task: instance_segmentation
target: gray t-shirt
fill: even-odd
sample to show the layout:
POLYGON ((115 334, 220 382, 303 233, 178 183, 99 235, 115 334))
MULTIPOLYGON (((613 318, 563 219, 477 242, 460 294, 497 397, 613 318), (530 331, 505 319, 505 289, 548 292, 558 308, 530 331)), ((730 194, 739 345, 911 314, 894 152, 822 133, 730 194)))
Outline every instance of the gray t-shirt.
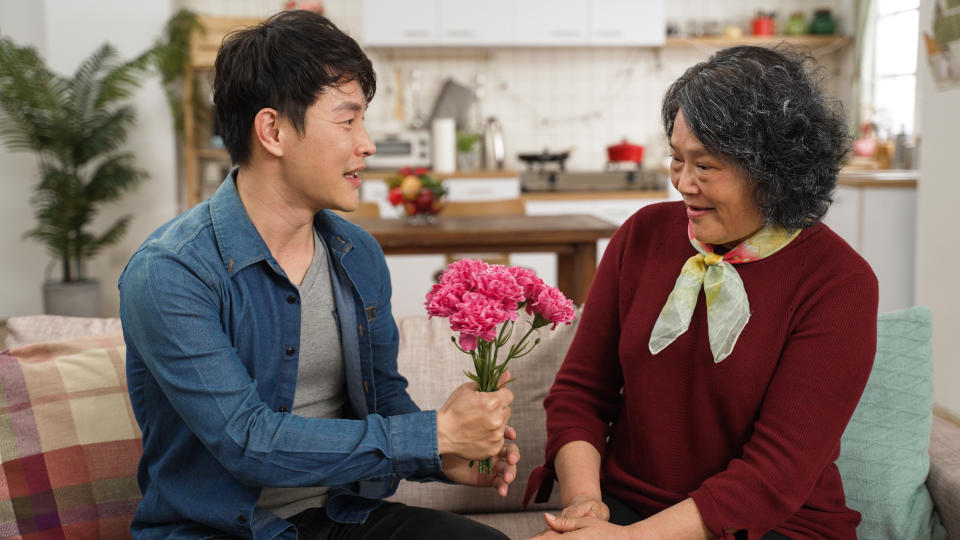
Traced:
MULTIPOLYGON (((299 288, 301 299, 301 324, 298 373, 292 413, 304 417, 331 418, 342 418, 344 405, 347 399, 344 365, 331 282, 331 273, 324 244, 315 231, 314 235, 315 249, 311 264, 299 288)), ((269 511, 282 518, 287 518, 309 508, 322 507, 326 503, 328 487, 266 487, 262 491, 256 507, 269 511)))

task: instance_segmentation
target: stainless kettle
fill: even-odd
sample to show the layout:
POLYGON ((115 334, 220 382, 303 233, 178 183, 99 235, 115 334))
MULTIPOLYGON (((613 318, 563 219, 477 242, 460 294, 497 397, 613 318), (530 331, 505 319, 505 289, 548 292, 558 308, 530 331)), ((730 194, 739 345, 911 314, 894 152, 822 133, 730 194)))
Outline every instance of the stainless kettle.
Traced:
POLYGON ((483 167, 488 170, 503 169, 505 161, 505 150, 502 124, 493 116, 487 118, 484 128, 483 149, 483 167))

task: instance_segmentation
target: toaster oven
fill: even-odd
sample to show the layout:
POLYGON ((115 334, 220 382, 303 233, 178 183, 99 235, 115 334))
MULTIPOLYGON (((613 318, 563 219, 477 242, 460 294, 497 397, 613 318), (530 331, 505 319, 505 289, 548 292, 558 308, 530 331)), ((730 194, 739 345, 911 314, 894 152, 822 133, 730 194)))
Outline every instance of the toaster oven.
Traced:
POLYGON ((398 169, 404 167, 429 167, 431 163, 430 136, 428 130, 406 130, 402 131, 371 136, 376 148, 376 153, 365 160, 368 169, 398 169))

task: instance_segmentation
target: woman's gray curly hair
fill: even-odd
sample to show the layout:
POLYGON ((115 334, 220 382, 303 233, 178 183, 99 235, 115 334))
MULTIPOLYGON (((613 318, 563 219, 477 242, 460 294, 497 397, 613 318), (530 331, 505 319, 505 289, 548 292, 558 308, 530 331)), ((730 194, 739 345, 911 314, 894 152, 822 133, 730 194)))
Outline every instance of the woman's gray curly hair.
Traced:
POLYGON ((809 227, 820 221, 829 207, 839 171, 848 153, 851 141, 840 103, 825 97, 819 86, 820 71, 809 73, 804 65, 813 58, 782 48, 771 49, 749 46, 739 46, 718 51, 707 60, 690 68, 667 90, 661 110, 663 124, 668 137, 672 135, 677 112, 682 109, 686 123, 706 150, 744 171, 756 187, 754 194, 755 201, 767 223, 775 223, 792 230, 809 227))

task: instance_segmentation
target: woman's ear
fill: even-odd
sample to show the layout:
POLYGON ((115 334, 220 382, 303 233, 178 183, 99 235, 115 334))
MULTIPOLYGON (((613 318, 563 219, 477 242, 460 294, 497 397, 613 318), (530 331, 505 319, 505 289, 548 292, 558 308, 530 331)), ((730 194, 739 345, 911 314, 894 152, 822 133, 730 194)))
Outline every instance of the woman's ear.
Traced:
POLYGON ((264 108, 259 111, 255 117, 253 127, 256 142, 269 154, 275 157, 283 157, 283 150, 280 141, 280 118, 278 113, 275 109, 269 108, 264 108))

